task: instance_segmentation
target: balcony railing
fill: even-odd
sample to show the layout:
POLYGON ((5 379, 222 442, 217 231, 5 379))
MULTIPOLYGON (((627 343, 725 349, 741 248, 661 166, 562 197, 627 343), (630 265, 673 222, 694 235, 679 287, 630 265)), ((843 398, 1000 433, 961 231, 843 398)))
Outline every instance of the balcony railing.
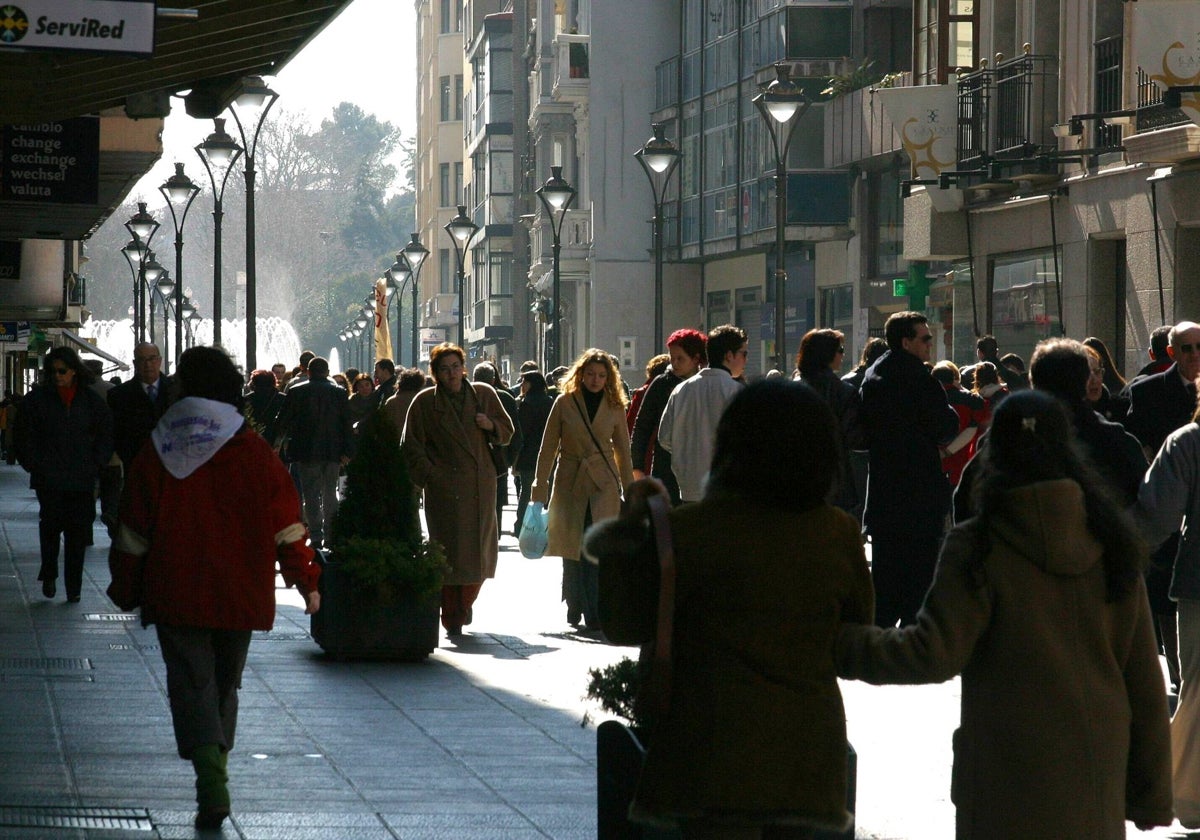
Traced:
MULTIPOLYGON (((562 259, 583 259, 589 255, 592 242, 591 215, 589 210, 568 210, 564 219, 560 235, 561 255, 562 259)), ((530 231, 530 249, 535 261, 542 255, 549 262, 552 251, 552 235, 548 221, 543 214, 539 212, 537 222, 530 231)))
POLYGON ((996 160, 1028 158, 1057 147, 1051 129, 1057 114, 1057 81, 1056 58, 1049 56, 1025 55, 958 77, 958 155, 960 169, 978 169, 996 160))
POLYGON ((1137 129, 1139 133, 1185 124, 1190 121, 1186 114, 1179 108, 1167 108, 1163 103, 1163 90, 1152 82, 1148 74, 1139 67, 1137 71, 1137 129))
POLYGON ((486 329, 488 327, 513 327, 513 302, 511 297, 492 297, 475 301, 472 310, 470 328, 474 330, 486 329))

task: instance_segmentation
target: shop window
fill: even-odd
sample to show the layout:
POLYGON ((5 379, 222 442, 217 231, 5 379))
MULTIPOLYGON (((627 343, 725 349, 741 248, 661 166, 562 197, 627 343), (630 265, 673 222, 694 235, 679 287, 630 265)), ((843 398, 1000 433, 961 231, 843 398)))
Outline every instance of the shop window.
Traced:
POLYGON ((1059 305, 1060 288, 1056 276, 1054 249, 1043 249, 1036 251, 995 257, 991 260, 989 297, 992 332, 996 337, 1002 352, 1015 352, 1027 361, 1039 340, 1061 335, 1059 305))

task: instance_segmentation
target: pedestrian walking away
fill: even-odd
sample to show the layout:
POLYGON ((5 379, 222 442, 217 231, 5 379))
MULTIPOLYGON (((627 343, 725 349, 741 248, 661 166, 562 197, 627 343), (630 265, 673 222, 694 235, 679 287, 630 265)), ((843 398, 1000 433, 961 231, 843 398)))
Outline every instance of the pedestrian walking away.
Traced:
POLYGON ((267 442, 248 425, 238 410, 242 400, 241 376, 231 359, 219 348, 193 347, 183 353, 177 368, 182 397, 155 426, 151 443, 133 460, 122 500, 118 538, 110 557, 111 583, 107 594, 121 610, 140 610, 143 626, 155 625, 167 673, 167 688, 178 754, 194 766, 198 812, 194 824, 201 830, 218 829, 231 810, 227 773, 228 753, 234 747, 238 714, 238 692, 253 630, 271 630, 275 613, 275 580, 277 564, 286 585, 296 587, 305 597, 307 614, 315 613, 321 604, 317 586, 320 571, 300 520, 299 498, 288 473, 267 442))
POLYGON ((885 629, 863 625, 844 627, 837 645, 838 674, 879 684, 941 682, 961 673, 961 723, 953 738, 954 762, 951 796, 956 808, 956 836, 962 840, 1053 838, 1060 840, 1125 840, 1127 819, 1143 830, 1172 823, 1171 751, 1164 680, 1154 644, 1153 625, 1141 571, 1147 553, 1131 517, 1107 493, 1075 443, 1070 419, 1061 403, 1047 393, 1025 390, 1010 395, 995 412, 981 472, 979 516, 955 527, 946 538, 933 583, 912 626, 885 629))

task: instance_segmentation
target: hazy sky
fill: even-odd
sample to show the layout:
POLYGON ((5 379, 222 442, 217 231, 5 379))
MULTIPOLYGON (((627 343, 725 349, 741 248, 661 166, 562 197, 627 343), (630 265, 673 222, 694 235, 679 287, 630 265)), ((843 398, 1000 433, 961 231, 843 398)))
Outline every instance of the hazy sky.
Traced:
MULTIPOLYGON (((406 138, 415 132, 416 60, 415 14, 412 0, 355 0, 275 77, 266 81, 280 96, 272 111, 303 112, 309 123, 316 126, 341 101, 358 104, 366 112, 398 126, 406 138)), ((172 114, 166 119, 163 136, 164 152, 161 161, 141 180, 130 195, 159 205, 163 202, 156 188, 174 172, 174 161, 184 162, 186 172, 199 184, 205 176, 202 165, 193 149, 212 129, 212 121, 189 118, 180 99, 172 99, 172 114)), ((232 120, 226 128, 236 135, 232 120)))

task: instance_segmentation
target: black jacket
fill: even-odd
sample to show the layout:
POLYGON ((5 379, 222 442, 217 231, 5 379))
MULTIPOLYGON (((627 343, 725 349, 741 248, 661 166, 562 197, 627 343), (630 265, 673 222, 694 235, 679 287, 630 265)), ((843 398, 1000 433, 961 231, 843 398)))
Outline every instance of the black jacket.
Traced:
POLYGON ((509 467, 514 467, 524 441, 523 427, 520 419, 518 402, 507 389, 495 388, 497 396, 513 424, 514 430, 513 435, 509 442, 501 448, 505 455, 506 463, 509 467))
POLYGON ((1150 375, 1132 383, 1129 389, 1130 403, 1124 425, 1150 453, 1156 454, 1164 441, 1169 434, 1189 422, 1196 409, 1196 395, 1190 391, 1180 375, 1176 363, 1160 373, 1150 375))
POLYGON ((680 504, 678 484, 671 466, 671 454, 658 443, 657 430, 668 400, 675 387, 684 381, 669 368, 652 381, 641 401, 631 438, 631 455, 634 468, 641 470, 645 463, 647 451, 652 449, 653 456, 650 474, 662 481, 670 494, 673 504, 680 504))
POLYGON ((921 360, 906 351, 889 350, 867 370, 861 390, 860 420, 870 453, 868 484, 864 523, 868 528, 906 528, 915 523, 941 526, 940 520, 950 509, 951 487, 942 467, 939 445, 952 439, 958 433, 958 415, 948 404, 944 390, 921 360))
POLYGON ((518 400, 518 408, 517 421, 522 431, 522 444, 514 460, 514 466, 518 471, 529 472, 535 471, 542 440, 548 417, 555 399, 545 391, 537 392, 531 391, 518 400))
POLYGON ((114 449, 127 469, 149 437, 151 432, 163 414, 178 397, 178 387, 172 377, 160 376, 155 400, 151 401, 142 382, 135 377, 112 388, 107 394, 107 402, 112 414, 114 449))
POLYGON ((312 379, 289 389, 277 422, 277 446, 287 437, 287 457, 289 461, 301 462, 336 461, 353 456, 353 437, 346 391, 335 383, 327 379, 312 379))
POLYGON ((21 401, 16 421, 15 438, 19 463, 31 476, 31 488, 92 492, 101 467, 106 466, 113 453, 113 434, 112 415, 103 398, 86 386, 78 387, 70 406, 64 403, 54 386, 43 385, 35 388, 21 401))

